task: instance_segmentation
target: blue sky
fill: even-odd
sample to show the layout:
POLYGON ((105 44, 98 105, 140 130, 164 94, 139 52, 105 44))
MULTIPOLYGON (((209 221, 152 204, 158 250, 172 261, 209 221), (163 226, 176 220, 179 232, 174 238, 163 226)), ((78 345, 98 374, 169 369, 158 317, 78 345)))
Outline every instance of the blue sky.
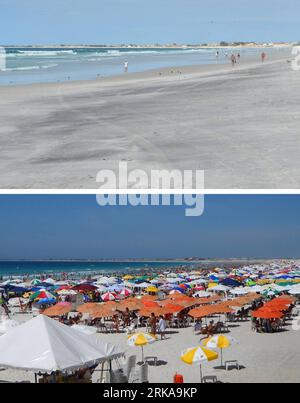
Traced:
POLYGON ((0 0, 0 44, 21 44, 100 43, 166 43, 170 42, 193 43, 218 42, 222 40, 233 41, 241 40, 246 41, 274 41, 278 40, 291 41, 300 40, 299 24, 300 0, 116 0, 0 0))
POLYGON ((206 196, 204 216, 194 218, 186 218, 184 212, 184 207, 98 207, 94 196, 0 196, 0 259, 53 259, 74 258, 80 259, 89 258, 132 258, 185 257, 189 256, 214 257, 300 257, 300 196, 206 196))

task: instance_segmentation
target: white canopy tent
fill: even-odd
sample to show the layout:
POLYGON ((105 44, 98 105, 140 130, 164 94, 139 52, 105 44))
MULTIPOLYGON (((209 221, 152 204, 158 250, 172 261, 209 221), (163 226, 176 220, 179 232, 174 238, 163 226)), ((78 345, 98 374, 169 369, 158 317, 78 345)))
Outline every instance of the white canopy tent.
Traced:
POLYGON ((7 317, 3 316, 2 318, 1 316, 0 327, 0 334, 4 334, 11 330, 12 329, 20 325, 20 323, 14 320, 10 319, 7 317))
POLYGON ((44 315, 40 315, 35 318, 11 330, 6 334, 0 337, 0 366, 5 367, 44 373, 51 373, 57 371, 65 373, 74 371, 80 368, 84 368, 115 359, 124 355, 124 353, 120 348, 108 343, 104 343, 96 338, 85 335, 44 315))
POLYGON ((75 324, 71 326, 71 328, 81 333, 89 336, 91 335, 95 335, 97 332, 97 328, 92 326, 88 326, 75 324))

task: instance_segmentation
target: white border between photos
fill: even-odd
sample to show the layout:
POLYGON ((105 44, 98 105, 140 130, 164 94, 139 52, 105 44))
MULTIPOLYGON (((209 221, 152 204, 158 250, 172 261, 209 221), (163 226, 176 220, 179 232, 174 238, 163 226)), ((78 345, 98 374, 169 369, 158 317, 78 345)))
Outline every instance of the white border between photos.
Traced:
POLYGON ((177 194, 182 195, 186 194, 213 195, 291 195, 300 195, 300 189, 196 189, 198 190, 192 189, 0 189, 0 195, 77 195, 118 194, 122 195, 127 194, 144 194, 149 195, 153 194, 168 195, 173 195, 177 194))

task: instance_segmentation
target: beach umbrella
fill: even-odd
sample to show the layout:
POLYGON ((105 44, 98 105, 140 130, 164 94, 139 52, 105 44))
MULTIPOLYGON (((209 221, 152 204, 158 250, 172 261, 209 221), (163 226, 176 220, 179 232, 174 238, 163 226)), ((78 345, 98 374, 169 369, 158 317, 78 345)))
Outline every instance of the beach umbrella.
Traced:
POLYGON ((226 293, 230 288, 224 285, 220 284, 213 287, 210 287, 209 290, 211 292, 222 292, 226 293))
POLYGON ((109 318, 114 316, 116 314, 116 310, 114 307, 110 306, 99 306, 99 308, 91 312, 91 315, 93 319, 105 318, 109 318))
POLYGON ((62 296, 71 295, 76 295, 77 293, 77 292, 71 289, 64 289, 57 291, 57 295, 58 294, 62 296))
POLYGON ((37 301, 38 306, 39 305, 51 305, 56 303, 56 299, 54 298, 44 298, 37 301))
POLYGON ((97 287, 95 285, 87 283, 81 283, 83 284, 79 284, 71 288, 73 289, 73 290, 81 292, 89 292, 97 290, 97 287))
POLYGON ((204 306, 206 307, 201 307, 195 308, 189 311, 188 315, 198 319, 201 318, 212 315, 213 312, 210 306, 204 306))
POLYGON ((86 313, 90 314, 95 310, 101 307, 102 306, 98 303, 87 303, 79 305, 76 309, 76 311, 83 314, 86 313))
POLYGON ((132 291, 128 289, 124 288, 119 292, 119 296, 120 295, 124 297, 127 297, 131 295, 132 291))
POLYGON ((30 283, 30 284, 34 285, 38 285, 42 282, 38 279, 33 279, 30 283))
POLYGON ((158 288, 152 285, 152 286, 147 287, 145 291, 148 293, 157 293, 159 291, 158 288))
POLYGON ((178 288, 171 290, 169 293, 169 295, 183 294, 185 292, 181 289, 176 289, 178 288))
POLYGON ((206 348, 201 346, 196 346, 198 347, 192 347, 185 350, 181 353, 181 360, 187 364, 190 365, 196 364, 200 364, 200 375, 201 383, 203 383, 202 364, 204 362, 209 362, 217 359, 219 355, 215 352, 206 348))
POLYGON ((278 319, 283 317, 284 316, 282 312, 279 310, 264 308, 265 307, 261 308, 252 313, 252 316, 256 318, 265 319, 278 319))
POLYGON ((140 332, 141 333, 136 333, 128 336, 127 340, 127 344, 130 346, 136 346, 141 347, 142 351, 142 362, 144 362, 144 353, 143 349, 146 345, 154 343, 157 340, 156 336, 153 335, 148 333, 140 332))
POLYGON ((122 278, 125 280, 133 280, 134 278, 134 276, 130 275, 126 275, 122 278))
POLYGON ((204 298, 210 297, 211 294, 205 291, 199 291, 193 295, 195 296, 193 297, 204 298))
POLYGON ((17 295, 22 295, 29 290, 28 289, 28 288, 23 287, 19 286, 12 285, 8 285, 4 287, 4 288, 7 293, 13 293, 17 295))
POLYGON ((150 301, 144 300, 142 302, 143 306, 149 308, 158 307, 158 303, 154 301, 150 301))
POLYGON ((231 278, 227 278, 221 281, 221 283, 222 285, 230 287, 237 287, 241 286, 241 283, 238 281, 231 278))
POLYGON ((43 289, 34 293, 29 297, 30 301, 47 300, 56 300, 56 298, 53 294, 48 291, 44 289, 43 289))
POLYGON ((203 341, 204 346, 209 348, 216 349, 216 348, 220 349, 221 353, 221 366, 223 366, 223 349, 229 348, 232 344, 237 343, 236 340, 229 336, 221 335, 215 335, 203 341))
POLYGON ((172 302, 169 300, 159 301, 159 305, 166 308, 170 310, 169 313, 172 313, 179 312, 184 309, 184 307, 178 303, 172 302))
POLYGON ((59 303, 47 309, 42 313, 45 315, 51 317, 61 316, 66 314, 70 312, 72 308, 72 304, 68 303, 65 303, 64 305, 61 303, 59 303))
POLYGON ((131 299, 127 299, 122 301, 118 304, 117 310, 124 311, 128 308, 131 312, 132 311, 138 310, 144 307, 143 303, 139 300, 135 299, 129 300, 131 299))
POLYGON ((110 301, 114 301, 116 298, 116 294, 111 292, 108 292, 104 294, 101 297, 101 299, 105 302, 110 301))
POLYGON ((170 313, 168 309, 164 307, 156 306, 158 307, 152 308, 146 308, 146 307, 139 310, 139 316, 142 317, 147 317, 149 318, 152 314, 152 313, 156 316, 165 315, 169 313, 170 313))

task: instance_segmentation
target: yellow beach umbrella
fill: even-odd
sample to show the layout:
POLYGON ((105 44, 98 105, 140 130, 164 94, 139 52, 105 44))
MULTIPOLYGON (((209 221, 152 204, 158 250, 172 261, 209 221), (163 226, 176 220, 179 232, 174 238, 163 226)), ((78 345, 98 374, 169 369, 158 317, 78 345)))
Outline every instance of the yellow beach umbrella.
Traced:
POLYGON ((146 292, 151 293, 149 292, 153 293, 157 293, 159 291, 157 287, 153 286, 150 286, 146 288, 146 292))
POLYGON ((196 346, 198 347, 192 347, 185 350, 181 353, 181 360, 187 364, 190 365, 196 364, 200 364, 200 374, 201 384, 203 381, 202 366, 202 362, 209 362, 217 359, 218 358, 218 354, 214 351, 208 349, 201 346, 196 346))
POLYGON ((131 280, 135 278, 131 275, 126 275, 122 278, 125 280, 131 280))
POLYGON ((223 366, 223 349, 225 349, 231 346, 232 344, 237 343, 237 341, 231 337, 223 335, 217 335, 209 338, 203 341, 204 346, 209 348, 216 349, 216 348, 220 349, 221 353, 221 366, 223 366))
POLYGON ((150 344, 154 343, 157 339, 156 336, 153 335, 148 333, 140 332, 141 333, 136 333, 128 336, 127 340, 127 344, 130 346, 140 346, 142 349, 142 361, 144 361, 144 356, 143 347, 149 344, 150 344))

